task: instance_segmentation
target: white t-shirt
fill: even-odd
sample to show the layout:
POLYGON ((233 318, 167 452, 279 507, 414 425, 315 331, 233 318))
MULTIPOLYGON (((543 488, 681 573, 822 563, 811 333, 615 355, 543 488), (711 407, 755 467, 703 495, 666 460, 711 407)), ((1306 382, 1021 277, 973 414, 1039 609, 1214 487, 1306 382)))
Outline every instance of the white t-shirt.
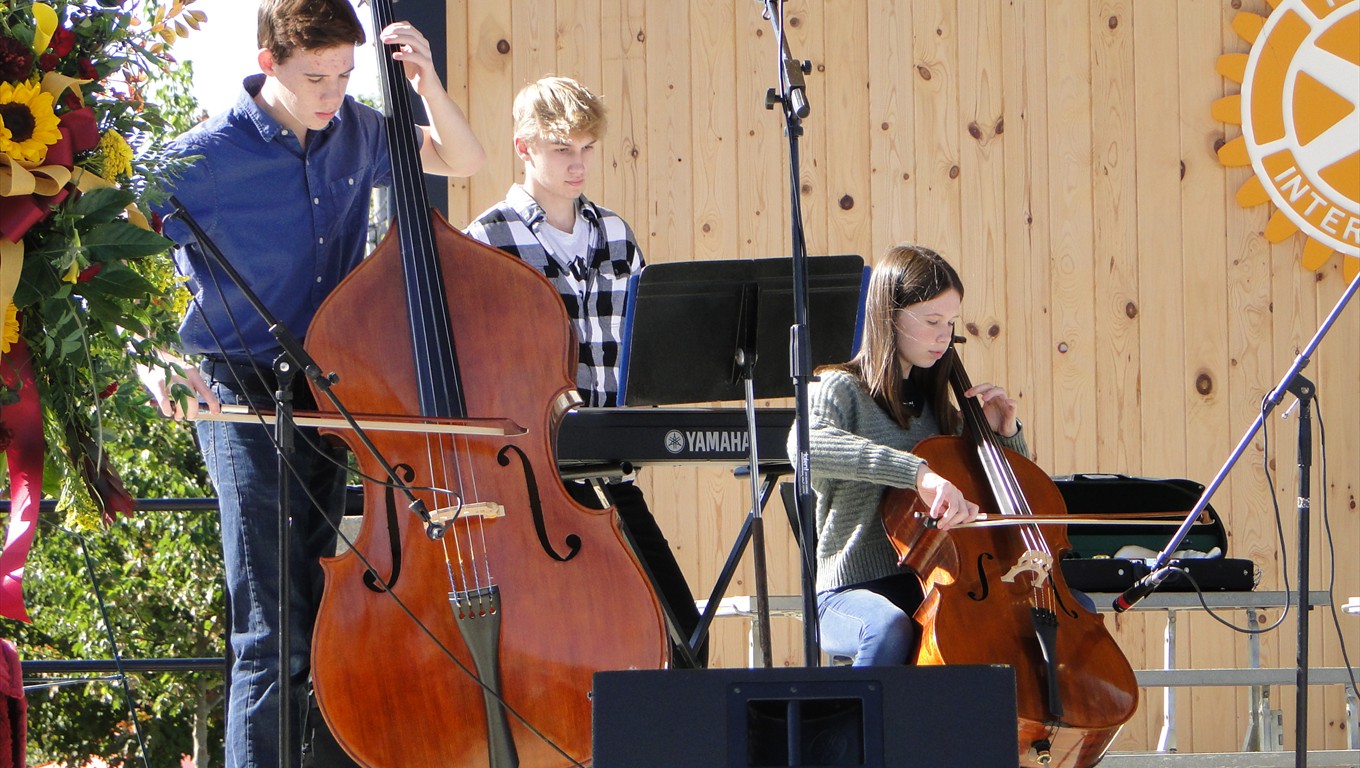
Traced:
POLYGON ((590 242, 591 227, 582 214, 578 211, 571 233, 567 233, 545 221, 539 231, 548 252, 567 271, 578 280, 583 279, 587 264, 590 242))

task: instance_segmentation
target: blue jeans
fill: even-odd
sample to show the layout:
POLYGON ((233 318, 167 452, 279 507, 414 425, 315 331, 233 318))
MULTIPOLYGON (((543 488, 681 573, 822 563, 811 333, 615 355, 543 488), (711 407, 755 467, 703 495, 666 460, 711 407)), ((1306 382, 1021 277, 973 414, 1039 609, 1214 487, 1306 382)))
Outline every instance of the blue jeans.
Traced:
POLYGON ((875 666, 902 665, 908 663, 915 648, 917 631, 912 615, 922 599, 920 584, 914 573, 905 573, 817 594, 821 646, 824 653, 852 659, 853 666, 875 666))
MULTIPOLYGON (((278 462, 270 426, 203 421, 196 423, 201 451, 219 499, 224 565, 231 621, 230 640, 232 663, 228 694, 226 733, 226 767, 255 768, 296 765, 300 762, 301 725, 309 666, 311 633, 324 584, 319 557, 334 554, 338 521, 344 512, 345 449, 325 447, 329 462, 314 449, 320 442, 315 429, 298 429, 291 461, 303 481, 290 477, 288 502, 291 519, 290 591, 290 661, 292 736, 288 761, 281 762, 278 752, 279 726, 278 614, 280 597, 278 565, 278 462), (305 481, 324 511, 319 511, 302 488, 305 481)), ((242 386, 224 373, 220 363, 209 380, 222 403, 251 403, 272 409, 271 385, 251 376, 242 386)), ((298 395, 295 408, 311 407, 310 395, 298 395)))

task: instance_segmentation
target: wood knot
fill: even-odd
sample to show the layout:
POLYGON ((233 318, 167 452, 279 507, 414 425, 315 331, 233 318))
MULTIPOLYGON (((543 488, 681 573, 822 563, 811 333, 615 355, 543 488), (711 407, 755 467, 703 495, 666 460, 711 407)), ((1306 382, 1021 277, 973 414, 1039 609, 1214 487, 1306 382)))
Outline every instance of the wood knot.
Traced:
POLYGON ((929 68, 924 65, 918 65, 917 69, 920 77, 924 80, 928 81, 932 79, 932 74, 929 68))
POLYGON ((845 194, 838 200, 838 204, 841 209, 847 211, 852 209, 856 203, 851 195, 845 194))
POLYGON ((1135 302, 1130 301, 1125 304, 1125 314, 1130 319, 1135 319, 1138 315, 1138 308, 1135 302))
POLYGON ((1117 28, 1119 24, 1119 18, 1115 15, 1111 15, 1107 21, 1109 29, 1113 30, 1117 28))
POLYGON ((950 167, 949 175, 950 179, 957 179, 960 174, 960 168, 957 164, 950 167))
POLYGON ((994 323, 988 327, 988 337, 992 339, 996 339, 1000 334, 1001 330, 998 324, 994 323))
POLYGON ((1067 342, 1060 342, 1057 346, 1057 351, 1061 354, 1066 354, 1069 350, 1069 346, 1067 342))
POLYGON ((1004 133, 1004 117, 998 119, 994 127, 994 133, 999 136, 1004 133))
POLYGON ((502 39, 497 41, 496 46, 497 53, 504 55, 510 53, 511 47, 507 40, 502 39))
POLYGON ((1214 384, 1212 377, 1207 371, 1200 371, 1196 377, 1194 386, 1198 394, 1202 396, 1208 396, 1213 392, 1214 384))
POLYGON ((639 29, 637 33, 636 38, 639 43, 645 43, 646 39, 646 35, 645 30, 639 29))
POLYGON ((968 128, 968 133, 976 140, 981 140, 983 136, 982 130, 975 120, 969 123, 968 128))

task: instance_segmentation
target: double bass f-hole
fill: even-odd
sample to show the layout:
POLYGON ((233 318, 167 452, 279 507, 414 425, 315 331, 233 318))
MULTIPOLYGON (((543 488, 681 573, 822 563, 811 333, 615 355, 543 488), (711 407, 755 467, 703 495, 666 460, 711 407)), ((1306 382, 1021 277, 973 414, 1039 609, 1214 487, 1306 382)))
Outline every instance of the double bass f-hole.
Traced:
MULTIPOLYGON (((362 578, 366 587, 376 593, 382 593, 395 587, 400 576, 402 554, 401 549, 401 536, 395 494, 395 488, 389 484, 385 490, 384 498, 386 530, 391 560, 391 571, 386 579, 382 579, 371 569, 364 571, 362 578)), ((399 474, 400 482, 409 486, 415 478, 415 469, 408 464, 402 463, 393 466, 393 472, 399 474)))
POLYGON ((497 453, 497 461, 502 466, 508 466, 510 462, 508 453, 512 452, 520 459, 520 463, 524 470, 526 487, 530 508, 539 542, 543 550, 553 559, 560 562, 570 561, 579 553, 581 546, 581 537, 574 533, 566 535, 564 541, 569 550, 565 556, 558 554, 549 540, 536 478, 532 465, 522 451, 517 446, 507 445, 497 453))

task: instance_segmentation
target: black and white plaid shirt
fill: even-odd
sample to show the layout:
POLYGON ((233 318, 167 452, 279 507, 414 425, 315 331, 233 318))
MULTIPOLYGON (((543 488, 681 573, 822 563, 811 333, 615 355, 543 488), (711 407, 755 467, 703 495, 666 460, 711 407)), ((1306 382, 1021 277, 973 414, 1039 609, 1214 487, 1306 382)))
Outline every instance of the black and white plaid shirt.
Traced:
POLYGON ((514 184, 502 202, 487 210, 468 226, 466 235, 515 255, 542 272, 559 291, 576 332, 579 349, 577 385, 587 406, 617 406, 620 369, 620 352, 628 279, 645 265, 631 228, 621 217, 581 196, 577 204, 578 213, 591 227, 588 256, 584 262, 553 253, 539 233, 547 225, 546 214, 520 184, 514 184))

